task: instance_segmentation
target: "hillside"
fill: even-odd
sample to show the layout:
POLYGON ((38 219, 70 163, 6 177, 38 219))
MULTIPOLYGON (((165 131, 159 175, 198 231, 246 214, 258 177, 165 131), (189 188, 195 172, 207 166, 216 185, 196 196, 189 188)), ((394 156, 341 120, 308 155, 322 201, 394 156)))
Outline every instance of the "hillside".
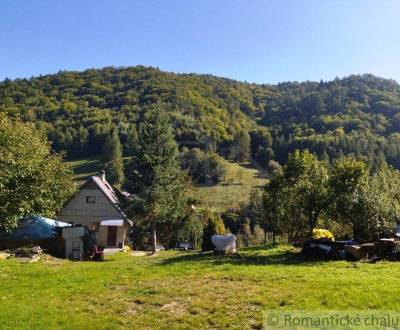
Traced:
POLYGON ((386 161, 399 168, 400 160, 400 87, 395 81, 378 78, 371 75, 353 76, 328 82, 289 82, 276 85, 250 84, 208 75, 186 74, 174 74, 153 68, 139 67, 93 69, 80 72, 65 72, 28 79, 8 80, 0 83, 0 110, 11 115, 21 114, 26 121, 33 121, 48 135, 56 151, 66 151, 69 158, 93 156, 99 153, 105 136, 113 125, 117 126, 122 143, 126 144, 127 134, 132 126, 137 127, 141 119, 141 109, 150 104, 161 103, 169 110, 177 140, 181 145, 206 147, 218 150, 223 153, 229 147, 234 133, 239 129, 249 130, 252 138, 252 156, 265 167, 270 159, 285 163, 287 153, 297 148, 308 148, 322 158, 331 160, 343 155, 352 154, 376 165, 386 161))
POLYGON ((195 201, 197 206, 201 208, 205 208, 215 210, 221 212, 225 211, 230 208, 237 208, 241 205, 239 204, 248 202, 251 194, 252 189, 258 189, 265 186, 267 180, 264 175, 250 164, 241 164, 226 162, 227 171, 224 181, 217 185, 210 186, 204 185, 195 185, 190 191, 190 197, 195 201))

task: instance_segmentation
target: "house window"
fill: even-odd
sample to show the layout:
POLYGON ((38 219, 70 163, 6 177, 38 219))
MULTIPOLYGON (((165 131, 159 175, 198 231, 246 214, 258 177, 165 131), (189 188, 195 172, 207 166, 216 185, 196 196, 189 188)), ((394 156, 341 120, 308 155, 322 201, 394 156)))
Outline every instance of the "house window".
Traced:
POLYGON ((86 198, 86 202, 89 203, 95 203, 95 196, 87 196, 86 198))
POLYGON ((98 232, 100 227, 100 222, 93 222, 91 226, 90 227, 91 230, 95 232, 98 232))

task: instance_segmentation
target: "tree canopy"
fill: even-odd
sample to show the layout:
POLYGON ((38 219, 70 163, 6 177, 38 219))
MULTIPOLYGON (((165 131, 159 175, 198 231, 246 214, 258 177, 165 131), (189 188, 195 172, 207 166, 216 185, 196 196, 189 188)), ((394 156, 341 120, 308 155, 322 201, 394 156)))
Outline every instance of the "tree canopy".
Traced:
POLYGON ((74 191, 72 172, 62 160, 62 156, 50 152, 50 145, 42 134, 36 130, 32 124, 27 124, 18 119, 10 120, 5 115, 0 113, 0 228, 10 229, 16 225, 18 220, 26 215, 37 214, 51 217, 55 214, 74 191))
POLYGON ((307 150, 301 152, 296 151, 288 156, 288 160, 282 169, 275 171, 270 181, 266 186, 261 201, 254 205, 257 221, 264 230, 275 234, 284 232, 290 240, 297 236, 311 236, 313 230, 319 224, 325 227, 331 228, 336 226, 342 236, 351 236, 360 241, 367 241, 392 232, 400 216, 400 172, 386 165, 376 169, 368 168, 364 162, 353 158, 345 157, 337 160, 331 165, 324 161, 319 160, 307 150), (351 228, 351 232, 346 231, 347 227, 351 228))
POLYGON ((179 145, 216 151, 238 146, 233 141, 237 132, 249 131, 251 139, 251 156, 266 168, 270 160, 283 164, 287 162, 287 155, 297 149, 302 150, 307 149, 322 159, 330 162, 347 155, 361 158, 365 163, 378 165, 387 162, 396 168, 400 168, 400 87, 395 81, 380 78, 370 75, 355 75, 327 82, 287 82, 274 85, 245 83, 209 75, 175 74, 148 67, 92 69, 81 72, 62 71, 56 74, 27 79, 7 80, 0 84, 0 111, 13 116, 20 114, 24 120, 32 122, 47 134, 55 151, 66 151, 69 157, 100 154, 106 137, 115 125, 125 151, 128 155, 136 139, 134 129, 143 121, 139 111, 144 107, 156 103, 163 104, 172 124, 175 138, 179 145))

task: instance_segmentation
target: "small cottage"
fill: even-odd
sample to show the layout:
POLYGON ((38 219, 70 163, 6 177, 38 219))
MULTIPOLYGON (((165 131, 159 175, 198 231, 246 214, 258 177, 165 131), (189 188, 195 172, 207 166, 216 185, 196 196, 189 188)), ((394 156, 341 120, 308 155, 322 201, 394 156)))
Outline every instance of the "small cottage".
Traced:
POLYGON ((112 187, 106 180, 104 170, 97 176, 91 176, 82 186, 79 190, 66 204, 57 217, 58 220, 69 223, 73 225, 83 225, 95 232, 97 244, 107 247, 114 247, 123 248, 128 240, 129 230, 132 224, 122 210, 116 193, 112 187))

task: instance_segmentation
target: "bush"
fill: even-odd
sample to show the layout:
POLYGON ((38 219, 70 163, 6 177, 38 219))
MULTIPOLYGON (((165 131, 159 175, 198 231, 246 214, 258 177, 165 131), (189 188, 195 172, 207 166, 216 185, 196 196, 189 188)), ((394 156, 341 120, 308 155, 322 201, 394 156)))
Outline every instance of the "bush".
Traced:
POLYGON ((206 211, 204 215, 205 223, 204 231, 203 232, 202 251, 210 251, 214 249, 213 245, 211 241, 211 237, 216 234, 225 234, 225 227, 223 222, 220 216, 216 214, 209 211, 206 211))
POLYGON ((237 235, 240 230, 242 229, 243 225, 243 219, 238 212, 236 212, 233 210, 228 210, 222 214, 222 218, 225 226, 232 234, 237 235))
POLYGON ((236 236, 237 236, 237 247, 243 247, 258 246, 263 244, 264 242, 264 232, 259 226, 255 225, 252 231, 250 224, 250 223, 251 222, 247 221, 244 227, 240 230, 236 236))
POLYGON ((203 234, 203 230, 204 224, 200 216, 196 212, 192 212, 188 214, 184 222, 183 226, 179 229, 178 234, 178 241, 183 242, 189 242, 193 243, 194 249, 197 250, 200 248, 202 242, 203 234))
POLYGON ((180 156, 180 161, 182 169, 187 170, 189 175, 195 183, 204 184, 216 184, 220 182, 224 179, 226 171, 224 161, 220 156, 213 152, 205 152, 197 148, 191 149, 184 149, 180 156))

